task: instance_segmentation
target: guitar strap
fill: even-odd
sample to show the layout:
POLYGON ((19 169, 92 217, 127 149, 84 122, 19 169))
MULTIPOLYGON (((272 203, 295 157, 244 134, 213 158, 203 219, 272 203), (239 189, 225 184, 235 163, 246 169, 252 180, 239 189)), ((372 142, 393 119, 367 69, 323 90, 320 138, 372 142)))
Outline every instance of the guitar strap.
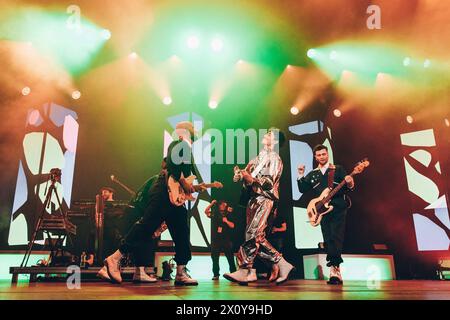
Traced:
POLYGON ((251 174, 251 175, 254 179, 258 174, 261 171, 268 161, 268 157, 266 157, 265 161, 262 161, 254 170, 251 174))
POLYGON ((328 187, 331 191, 332 188, 333 190, 334 184, 335 168, 334 167, 329 169, 328 180, 328 187))

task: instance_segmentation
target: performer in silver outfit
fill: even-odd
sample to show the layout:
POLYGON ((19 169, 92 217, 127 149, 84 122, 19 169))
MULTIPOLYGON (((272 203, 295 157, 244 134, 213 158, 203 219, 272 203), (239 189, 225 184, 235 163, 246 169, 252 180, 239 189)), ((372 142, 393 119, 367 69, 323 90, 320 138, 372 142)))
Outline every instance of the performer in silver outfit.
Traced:
POLYGON ((277 147, 281 147, 285 139, 283 133, 276 128, 272 128, 263 136, 262 143, 264 148, 255 159, 251 160, 244 170, 240 170, 236 166, 234 181, 238 181, 241 177, 244 181, 244 190, 249 193, 249 198, 246 211, 247 221, 247 226, 245 236, 245 241, 241 246, 238 253, 239 270, 235 272, 223 274, 225 278, 234 282, 238 282, 243 284, 257 280, 256 270, 252 268, 254 260, 257 256, 272 265, 272 271, 270 280, 280 284, 286 281, 290 273, 294 267, 284 259, 280 253, 272 246, 266 238, 265 231, 267 227, 268 218, 276 209, 279 199, 279 185, 283 167, 282 160, 276 151, 277 147))

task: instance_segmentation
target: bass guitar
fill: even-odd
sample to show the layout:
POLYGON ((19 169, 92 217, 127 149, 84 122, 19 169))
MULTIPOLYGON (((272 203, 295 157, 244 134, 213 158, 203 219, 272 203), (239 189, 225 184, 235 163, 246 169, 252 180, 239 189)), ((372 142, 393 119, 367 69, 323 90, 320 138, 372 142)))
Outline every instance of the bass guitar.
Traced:
MULTIPOLYGON (((310 224, 314 227, 319 225, 324 215, 328 213, 333 210, 333 206, 329 204, 331 200, 336 194, 346 183, 345 179, 335 187, 331 189, 327 188, 323 191, 319 197, 312 199, 309 203, 307 207, 307 212, 310 224)), ((360 173, 364 171, 364 169, 370 165, 368 159, 364 159, 358 163, 350 174, 350 177, 360 173)))

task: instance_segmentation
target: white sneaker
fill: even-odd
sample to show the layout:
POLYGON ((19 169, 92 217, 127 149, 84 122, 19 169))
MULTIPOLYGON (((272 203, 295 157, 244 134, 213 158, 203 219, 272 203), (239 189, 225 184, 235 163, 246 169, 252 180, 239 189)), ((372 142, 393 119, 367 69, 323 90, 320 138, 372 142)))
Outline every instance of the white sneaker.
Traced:
POLYGON ((122 283, 122 280, 120 268, 120 262, 122 258, 122 254, 118 249, 117 251, 108 257, 104 260, 104 264, 107 270, 107 272, 112 282, 122 283))
POLYGON ((223 274, 223 277, 230 281, 235 282, 244 283, 242 282, 247 282, 247 279, 249 271, 247 268, 241 268, 236 271, 232 273, 227 273, 223 274))
POLYGON ((278 285, 283 283, 288 280, 289 275, 291 271, 295 269, 294 267, 283 258, 281 258, 281 260, 277 263, 279 268, 279 275, 277 279, 276 280, 276 284, 278 285))
POLYGON ((184 265, 178 265, 177 267, 177 271, 175 279, 175 285, 184 286, 194 286, 198 285, 198 284, 197 280, 191 278, 191 277, 187 272, 186 266, 184 265))
POLYGON ((246 283, 257 281, 257 278, 256 269, 241 268, 236 271, 232 273, 226 273, 223 275, 227 280, 241 284, 248 284, 246 283))
POLYGON ((136 267, 135 270, 133 277, 133 282, 138 283, 153 283, 157 282, 157 278, 153 276, 148 275, 145 271, 145 268, 143 267, 136 267))
POLYGON ((104 265, 99 271, 96 276, 104 280, 111 281, 111 279, 108 274, 107 269, 104 265))

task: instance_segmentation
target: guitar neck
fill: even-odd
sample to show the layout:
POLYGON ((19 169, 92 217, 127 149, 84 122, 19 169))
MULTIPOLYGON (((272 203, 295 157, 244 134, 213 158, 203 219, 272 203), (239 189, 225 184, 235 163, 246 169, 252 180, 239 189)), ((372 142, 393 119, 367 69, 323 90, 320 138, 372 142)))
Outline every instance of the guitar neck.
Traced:
POLYGON ((192 186, 195 188, 193 189, 198 189, 202 187, 205 188, 211 188, 215 187, 215 184, 205 184, 203 185, 196 185, 192 186))
MULTIPOLYGON (((339 193, 339 191, 346 183, 345 179, 339 183, 336 187, 332 189, 328 195, 323 201, 323 202, 327 202, 331 200, 333 196, 335 196, 338 191, 339 193)), ((356 174, 353 172, 348 176, 353 176, 356 174)))

